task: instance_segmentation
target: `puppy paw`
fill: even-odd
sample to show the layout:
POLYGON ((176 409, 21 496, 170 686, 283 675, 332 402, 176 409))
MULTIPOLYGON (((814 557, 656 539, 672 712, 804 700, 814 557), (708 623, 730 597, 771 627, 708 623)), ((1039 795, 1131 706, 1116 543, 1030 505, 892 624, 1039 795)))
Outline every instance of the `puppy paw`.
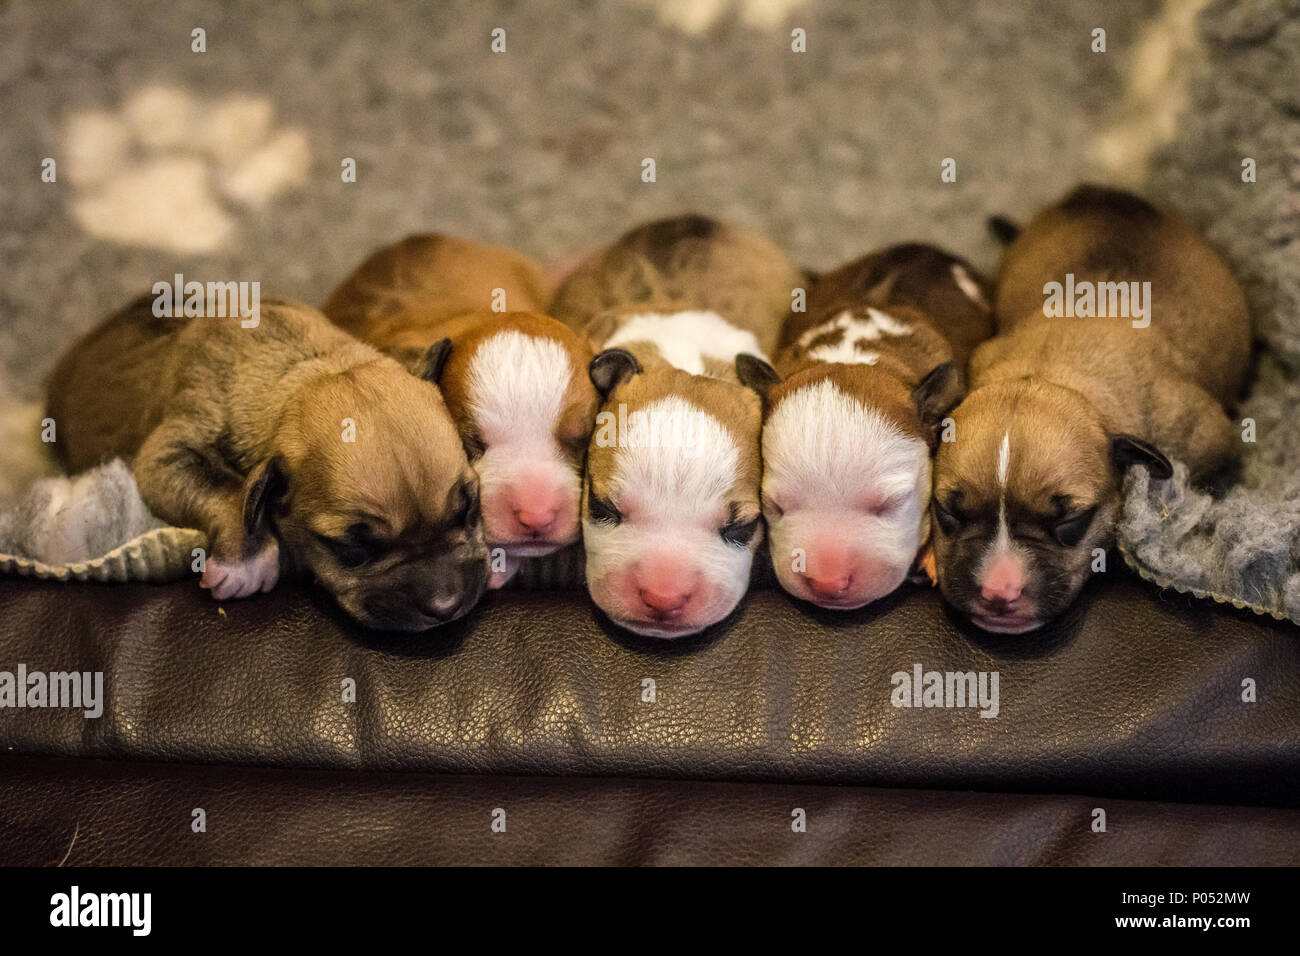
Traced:
POLYGON ((258 552, 243 560, 229 561, 213 557, 207 559, 200 586, 211 591, 214 598, 221 600, 244 598, 256 593, 270 591, 279 579, 279 548, 276 539, 271 539, 258 552))
POLYGON ((521 560, 508 555, 504 557, 502 570, 496 570, 498 562, 493 558, 488 584, 488 590, 502 589, 515 576, 522 564, 521 560))

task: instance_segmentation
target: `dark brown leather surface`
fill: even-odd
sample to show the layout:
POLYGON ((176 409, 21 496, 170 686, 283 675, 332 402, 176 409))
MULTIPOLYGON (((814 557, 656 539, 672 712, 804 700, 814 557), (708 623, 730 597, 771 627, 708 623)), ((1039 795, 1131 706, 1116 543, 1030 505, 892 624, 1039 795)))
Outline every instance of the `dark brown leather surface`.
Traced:
POLYGON ((1300 862, 1300 811, 961 792, 629 779, 405 775, 132 764, 128 762, 0 757, 0 863, 79 866, 130 863, 149 865, 238 864, 655 864, 1086 865, 1105 864, 1184 865, 1295 864, 1300 862), (206 813, 206 833, 193 833, 190 824, 195 807, 206 813), (1106 833, 1092 832, 1092 811, 1106 810, 1106 833), (806 811, 806 833, 790 829, 795 807, 806 811), (505 810, 505 833, 491 832, 492 813, 505 810))
POLYGON ((736 615, 708 635, 669 645, 608 631, 582 594, 495 593, 465 623, 419 637, 361 632, 312 591, 285 587, 268 596, 219 606, 193 584, 114 586, 0 580, 0 669, 104 670, 108 705, 98 721, 67 710, 0 710, 0 752, 286 767, 737 780, 1048 793, 1251 805, 1300 806, 1300 633, 1295 628, 1158 591, 1121 573, 1088 589, 1063 622, 1040 634, 1013 638, 984 635, 947 614, 933 591, 909 589, 861 612, 842 615, 798 605, 776 590, 754 591, 736 615), (1001 716, 982 720, 974 709, 894 709, 889 676, 919 663, 934 670, 999 671, 1001 716), (341 680, 357 681, 357 703, 341 702, 341 680), (1258 703, 1240 701, 1244 678, 1258 683, 1258 703), (642 703, 642 680, 656 681, 658 702, 642 703))

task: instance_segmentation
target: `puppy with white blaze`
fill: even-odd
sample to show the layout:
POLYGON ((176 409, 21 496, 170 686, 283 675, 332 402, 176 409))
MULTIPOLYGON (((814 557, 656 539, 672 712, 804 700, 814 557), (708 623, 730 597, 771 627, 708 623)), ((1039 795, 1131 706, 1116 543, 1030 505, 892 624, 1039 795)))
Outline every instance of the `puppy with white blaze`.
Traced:
POLYGON ((952 413, 957 441, 943 444, 935 460, 934 551, 939 587, 948 601, 983 630, 1013 635, 1033 631, 1067 610, 1099 565, 1093 563, 1113 542, 1128 467, 1144 466, 1156 482, 1173 477, 1173 461, 1184 462, 1190 482, 1216 493, 1231 484, 1242 447, 1239 426, 1230 414, 1248 374, 1252 332, 1246 300, 1228 264, 1189 221, 1127 192, 1085 184, 1035 216, 1007 249, 1000 265, 995 310, 999 334, 975 350, 970 363, 971 392, 952 413), (1080 290, 1086 297, 1062 312, 1051 301, 1063 284, 1080 290), (1140 308, 1128 293, 1150 289, 1140 308))
POLYGON ((578 541, 582 461, 599 400, 586 374, 592 351, 587 341, 568 326, 543 313, 550 288, 539 265, 510 250, 446 236, 411 236, 370 256, 330 297, 322 309, 340 326, 405 362, 416 373, 439 386, 480 482, 484 525, 492 555, 490 587, 501 587, 515 574, 524 559, 546 555, 578 541))
POLYGON ((767 353, 773 348, 799 275, 780 250, 754 233, 699 216, 685 216, 641 226, 581 264, 562 285, 551 307, 554 314, 591 335, 603 348, 591 362, 590 377, 603 399, 589 447, 582 512, 588 588, 595 603, 618 625, 645 636, 672 638, 700 631, 730 615, 748 589, 754 553, 763 538, 759 498, 761 405, 757 395, 739 382, 734 364, 738 353, 767 353))
POLYGON ((989 285, 968 263, 933 247, 909 243, 877 251, 816 279, 808 293, 806 311, 789 315, 775 368, 753 356, 739 357, 739 377, 764 397, 762 508, 769 531, 770 552, 777 578, 790 594, 828 609, 856 609, 891 593, 906 580, 928 540, 931 462, 943 416, 961 399, 961 371, 972 347, 992 332, 989 285))

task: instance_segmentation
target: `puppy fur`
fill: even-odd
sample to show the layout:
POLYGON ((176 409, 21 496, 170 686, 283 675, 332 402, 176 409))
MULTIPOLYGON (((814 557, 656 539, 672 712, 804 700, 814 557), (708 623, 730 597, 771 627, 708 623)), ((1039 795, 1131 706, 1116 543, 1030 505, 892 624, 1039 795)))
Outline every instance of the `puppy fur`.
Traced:
POLYGON ((1169 457, 1184 461, 1194 482, 1203 483, 1229 472, 1240 448, 1239 434, 1224 409, 1235 400, 1247 375, 1251 332, 1244 296, 1226 264, 1191 225, 1131 194, 1085 185, 1035 218, 1005 252, 995 306, 1000 335, 976 349, 970 368, 972 391, 953 414, 956 441, 942 444, 936 457, 934 547, 939 585, 950 602, 987 630, 1016 634, 1033 630, 1065 609, 1082 589, 1098 550, 1111 544, 1125 467, 1144 463, 1157 479, 1171 476, 1169 457), (1054 318, 1043 314, 1048 282, 1063 283, 1069 272, 1080 282, 1150 282, 1149 327, 1135 328, 1130 317, 1054 318))
POLYGON ((931 246, 907 243, 877 251, 821 276, 809 289, 806 311, 789 315, 775 370, 751 359, 741 360, 742 377, 764 396, 763 457, 763 505, 774 568, 782 585, 793 595, 827 608, 856 609, 895 590, 906 578, 929 535, 931 455, 942 418, 962 396, 960 369, 975 344, 992 334, 991 286, 969 263, 931 246))
POLYGON ((604 347, 591 364, 592 380, 605 398, 588 451, 582 518, 588 585, 594 601, 619 625, 646 636, 671 637, 697 632, 729 615, 747 590, 754 552, 761 540, 759 435, 761 408, 757 394, 740 384, 734 363, 739 353, 771 350, 800 275, 775 245, 753 233, 700 216, 690 215, 638 227, 578 266, 558 291, 551 310, 604 347))
POLYGON ((320 313, 304 305, 264 300, 258 326, 244 329, 238 318, 155 316, 148 295, 111 316, 75 344, 58 362, 48 388, 48 413, 57 424, 56 452, 67 471, 76 473, 118 457, 129 462, 142 497, 152 512, 173 525, 202 529, 211 540, 201 584, 221 600, 271 589, 283 571, 300 570, 312 574, 354 618, 367 626, 417 631, 464 615, 481 596, 487 580, 487 553, 478 512, 478 484, 436 388, 333 326, 320 313), (355 441, 345 441, 347 419, 355 429, 355 441))
POLYGON ((515 573, 522 559, 547 554, 578 541, 582 463, 599 399, 586 371, 593 352, 586 338, 543 312, 549 292, 540 266, 509 250, 446 236, 412 236, 374 254, 334 291, 322 308, 337 324, 437 382, 481 482, 483 515, 488 543, 493 552, 491 586, 500 587, 515 573), (425 353, 440 340, 448 345, 436 370, 423 367, 425 353), (492 311, 498 293, 508 311, 492 311))

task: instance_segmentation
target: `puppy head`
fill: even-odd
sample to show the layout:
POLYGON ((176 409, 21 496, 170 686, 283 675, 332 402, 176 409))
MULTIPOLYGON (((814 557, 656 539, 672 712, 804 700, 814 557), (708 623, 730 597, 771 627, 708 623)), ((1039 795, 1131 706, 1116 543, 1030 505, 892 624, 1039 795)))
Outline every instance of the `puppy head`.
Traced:
POLYGON ((1145 463, 1157 478, 1167 478, 1173 469, 1157 449, 1131 436, 1108 434, 1093 406, 1074 391, 1036 380, 992 384, 974 391, 953 413, 955 440, 938 448, 934 485, 934 549, 939 587, 948 601, 987 631, 1015 634, 1032 631, 1067 608, 1087 580, 1095 549, 1109 547, 1120 501, 1120 476, 1129 463, 1145 463))
POLYGON ((750 355, 737 359, 741 378, 764 395, 762 507, 769 531, 773 566, 783 587, 793 595, 829 609, 856 609, 893 591, 904 581, 928 535, 932 444, 936 425, 958 398, 959 376, 950 363, 940 365, 910 391, 903 381, 864 365, 827 363, 800 370, 784 381, 750 355))
POLYGON ((578 540, 582 465, 599 398, 588 376, 591 349, 578 334, 552 318, 535 313, 484 313, 470 331, 442 350, 431 350, 424 376, 439 383, 481 485, 483 521, 490 548, 503 548, 511 558, 545 555, 578 540))
POLYGON ((587 579, 593 601, 618 624, 641 635, 669 638, 694 633, 725 618, 736 607, 748 586, 754 551, 761 539, 758 439, 761 412, 756 395, 738 384, 693 375, 661 365, 644 372, 629 352, 608 349, 593 360, 592 378, 608 397, 597 420, 588 454, 588 470, 582 510, 587 579))
POLYGON ((275 532, 297 564, 308 569, 350 615, 369 627, 417 632, 463 616, 479 600, 487 584, 488 558, 480 515, 478 482, 436 389, 385 358, 338 375, 323 376, 303 388, 280 428, 275 453, 253 473, 245 506, 245 527, 250 534, 264 528, 275 532))

